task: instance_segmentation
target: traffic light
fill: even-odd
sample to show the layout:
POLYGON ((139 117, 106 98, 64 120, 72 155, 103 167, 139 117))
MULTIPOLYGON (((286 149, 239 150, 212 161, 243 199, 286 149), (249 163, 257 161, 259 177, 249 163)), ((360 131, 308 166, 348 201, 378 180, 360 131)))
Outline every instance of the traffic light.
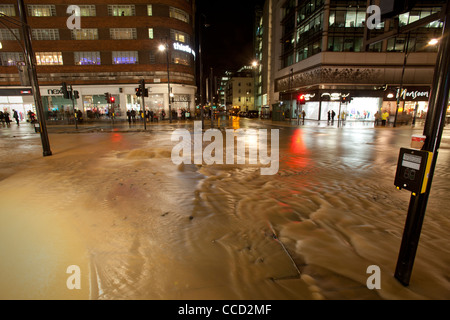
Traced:
POLYGON ((113 103, 111 104, 115 103, 115 97, 113 96, 110 97, 110 102, 108 103, 113 103))
POLYGON ((73 94, 73 99, 76 99, 74 100, 79 99, 79 92, 78 91, 74 91, 73 94))
POLYGON ((140 84, 139 88, 142 96, 143 95, 144 97, 148 97, 148 89, 146 89, 145 85, 145 81, 143 78, 141 81, 140 79, 140 84))
POLYGON ((140 87, 135 89, 136 93, 136 96, 139 97, 142 95, 142 92, 140 87))
POLYGON ((342 96, 341 98, 341 102, 344 103, 349 103, 354 99, 349 96, 342 96))
POLYGON ((67 88, 67 86, 66 82, 63 82, 61 88, 62 93, 63 91, 63 95, 65 99, 70 99, 71 97, 67 88))
POLYGON ((105 97, 106 101, 108 104, 111 103, 111 94, 109 93, 105 93, 105 97))
POLYGON ((299 104, 304 105, 306 103, 306 99, 305 95, 301 94, 298 96, 298 100, 299 104))

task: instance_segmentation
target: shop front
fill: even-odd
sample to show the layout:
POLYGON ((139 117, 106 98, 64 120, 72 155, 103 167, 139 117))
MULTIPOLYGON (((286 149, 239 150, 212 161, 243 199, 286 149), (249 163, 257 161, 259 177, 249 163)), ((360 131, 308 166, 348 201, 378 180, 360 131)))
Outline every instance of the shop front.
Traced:
POLYGON ((13 114, 14 110, 17 111, 19 118, 19 122, 24 122, 28 120, 28 112, 31 111, 36 114, 36 112, 34 104, 34 100, 31 89, 26 89, 20 88, 14 89, 0 89, 0 109, 3 113, 7 112, 9 115, 12 122, 13 120, 13 114))
POLYGON ((406 86, 400 91, 400 87, 388 87, 384 93, 382 109, 384 111, 388 111, 391 116, 395 116, 397 109, 397 100, 399 103, 398 110, 398 114, 412 117, 416 116, 416 119, 425 119, 428 108, 429 97, 431 88, 428 86, 406 86))
POLYGON ((379 112, 383 99, 381 92, 373 90, 348 90, 342 89, 340 90, 321 90, 297 92, 290 94, 280 94, 280 98, 283 100, 281 105, 285 105, 284 112, 291 118, 296 118, 297 114, 301 114, 304 110, 306 120, 328 121, 328 115, 334 111, 336 121, 338 118, 350 121, 375 121, 375 113, 379 112), (297 102, 297 97, 304 94, 306 102, 302 105, 297 102), (341 97, 350 97, 353 99, 348 103, 341 103, 341 97), (294 99, 290 100, 291 95, 294 99))

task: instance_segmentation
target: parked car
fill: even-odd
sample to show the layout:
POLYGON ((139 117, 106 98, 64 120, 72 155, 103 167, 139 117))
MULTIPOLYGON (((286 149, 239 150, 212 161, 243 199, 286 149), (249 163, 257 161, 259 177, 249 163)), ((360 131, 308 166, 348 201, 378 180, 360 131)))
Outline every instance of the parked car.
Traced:
POLYGON ((247 117, 247 112, 245 111, 240 111, 238 114, 239 117, 247 117))

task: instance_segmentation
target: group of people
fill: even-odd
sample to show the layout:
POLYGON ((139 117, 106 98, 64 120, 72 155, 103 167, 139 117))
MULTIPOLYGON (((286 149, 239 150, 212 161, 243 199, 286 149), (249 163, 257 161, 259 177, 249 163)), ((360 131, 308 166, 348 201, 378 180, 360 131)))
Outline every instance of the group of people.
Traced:
MULTIPOLYGON (((147 122, 157 122, 159 119, 164 120, 166 116, 165 110, 161 110, 159 113, 152 110, 145 110, 145 118, 147 122)), ((143 119, 144 115, 142 111, 137 111, 133 109, 127 111, 126 116, 127 114, 127 119, 129 123, 136 123, 137 118, 143 119)), ((177 119, 184 120, 190 118, 190 112, 183 108, 184 109, 172 110, 172 119, 177 119)))
MULTIPOLYGON (((9 112, 6 110, 2 111, 0 111, 0 121, 2 124, 2 126, 5 126, 9 127, 11 122, 12 122, 10 116, 9 112)), ((19 114, 18 113, 14 108, 13 111, 13 117, 17 124, 17 126, 20 126, 19 114)))
POLYGON ((378 111, 375 115, 375 125, 379 125, 380 120, 381 121, 381 125, 384 126, 389 122, 390 113, 386 110, 380 115, 380 114, 378 111))

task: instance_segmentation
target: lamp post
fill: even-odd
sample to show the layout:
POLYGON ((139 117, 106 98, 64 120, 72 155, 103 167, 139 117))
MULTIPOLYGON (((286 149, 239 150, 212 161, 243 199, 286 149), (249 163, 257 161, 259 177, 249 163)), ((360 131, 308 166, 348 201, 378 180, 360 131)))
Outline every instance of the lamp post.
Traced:
POLYGON ((18 6, 24 40, 25 48, 25 56, 26 62, 28 66, 31 84, 35 102, 36 104, 36 110, 40 127, 40 132, 43 149, 43 156, 51 156, 52 154, 48 137, 46 122, 44 115, 43 107, 38 81, 36 69, 36 60, 34 52, 32 47, 31 40, 31 33, 30 28, 27 22, 26 9, 23 0, 18 0, 18 6))
POLYGON ((170 77, 170 72, 169 54, 169 46, 166 40, 166 43, 159 46, 159 49, 161 52, 166 51, 167 63, 167 70, 168 86, 169 112, 169 122, 172 123, 172 119, 171 102, 171 96, 170 77))
MULTIPOLYGON (((403 82, 407 60, 411 52, 412 51, 408 51, 409 42, 410 38, 410 32, 408 32, 406 42, 405 52, 403 65, 402 70, 400 86, 399 90, 397 94, 396 111, 393 127, 396 127, 400 100, 402 95, 403 87, 403 82)), ((427 45, 422 48, 424 48, 428 46, 433 46, 438 44, 439 43, 439 39, 434 38, 429 41, 427 45)), ((403 110, 405 110, 405 101, 404 104, 403 110)), ((414 125, 415 123, 415 115, 414 117, 414 125)))

